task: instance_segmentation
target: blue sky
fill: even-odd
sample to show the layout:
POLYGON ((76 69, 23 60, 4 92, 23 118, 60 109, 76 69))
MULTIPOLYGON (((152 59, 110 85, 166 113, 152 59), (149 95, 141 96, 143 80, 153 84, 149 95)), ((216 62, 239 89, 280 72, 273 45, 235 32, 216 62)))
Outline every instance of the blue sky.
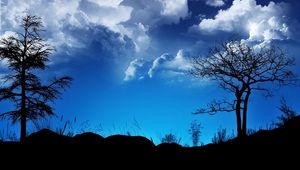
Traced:
MULTIPOLYGON (((64 98, 53 105, 58 114, 64 115, 65 119, 72 119, 76 116, 78 124, 86 120, 90 121, 91 127, 101 123, 103 128, 101 134, 105 136, 130 131, 134 135, 141 135, 153 138, 155 142, 159 142, 159 138, 165 134, 171 132, 182 138, 182 144, 192 144, 188 131, 190 123, 195 119, 203 125, 201 141, 205 143, 209 142, 219 127, 227 128, 229 132, 235 129, 235 120, 234 113, 220 113, 214 116, 204 115, 192 115, 191 113, 215 98, 231 98, 232 96, 218 88, 216 83, 205 79, 197 79, 185 74, 191 68, 190 59, 194 56, 204 56, 208 53, 208 49, 217 43, 232 37, 255 45, 275 43, 288 50, 288 55, 296 58, 295 72, 300 74, 299 43, 299 17, 298 10, 300 6, 300 2, 291 0, 141 0, 75 0, 71 1, 55 0, 43 0, 39 1, 29 0, 1 0, 1 22, 0 33, 1 37, 12 35, 14 31, 19 31, 18 22, 21 16, 27 13, 42 17, 47 31, 43 34, 47 41, 57 48, 51 56, 51 61, 49 71, 39 74, 46 80, 54 75, 69 75, 75 78, 71 88, 64 92, 64 98), (140 124, 137 129, 136 120, 140 124)), ((257 129, 271 123, 279 115, 278 106, 280 97, 285 96, 289 104, 296 110, 300 110, 299 101, 300 87, 286 87, 275 91, 273 98, 266 98, 259 93, 254 93, 251 97, 248 119, 250 128, 257 129)), ((13 108, 7 103, 0 103, 2 112, 13 108)), ((1 64, 2 73, 5 65, 1 64)))

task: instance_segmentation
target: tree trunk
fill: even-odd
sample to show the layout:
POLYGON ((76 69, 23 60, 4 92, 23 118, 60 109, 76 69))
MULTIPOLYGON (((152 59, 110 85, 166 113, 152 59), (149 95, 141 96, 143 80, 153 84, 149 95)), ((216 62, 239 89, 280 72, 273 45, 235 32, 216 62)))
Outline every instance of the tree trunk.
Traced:
POLYGON ((243 115, 242 130, 242 135, 245 136, 247 135, 247 112, 249 97, 251 93, 250 89, 249 89, 246 94, 244 102, 243 115))
POLYGON ((25 88, 26 84, 25 77, 25 70, 23 66, 22 70, 21 79, 21 89, 22 87, 21 92, 21 125, 20 142, 23 143, 24 143, 26 138, 26 118, 27 120, 26 115, 26 97, 25 88))
POLYGON ((242 133, 241 122, 241 99, 237 96, 236 110, 236 114, 237 128, 237 134, 238 138, 241 138, 242 133))

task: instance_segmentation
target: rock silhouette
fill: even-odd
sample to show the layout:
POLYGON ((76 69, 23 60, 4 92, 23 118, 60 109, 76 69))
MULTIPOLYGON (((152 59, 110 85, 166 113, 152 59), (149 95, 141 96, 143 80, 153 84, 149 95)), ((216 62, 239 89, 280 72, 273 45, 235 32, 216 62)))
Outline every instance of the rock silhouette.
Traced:
POLYGON ((271 130, 261 130, 245 138, 241 141, 236 138, 220 144, 210 144, 199 147, 186 147, 173 143, 165 143, 155 146, 152 141, 144 137, 140 136, 113 135, 105 138, 96 134, 88 132, 71 137, 60 135, 50 130, 44 129, 28 136, 24 145, 18 142, 0 142, 0 148, 3 155, 7 150, 10 153, 17 153, 24 150, 32 154, 41 155, 54 154, 62 159, 66 157, 74 159, 92 159, 96 158, 102 161, 120 161, 129 160, 134 161, 141 160, 149 162, 169 162, 173 163, 184 162, 203 162, 221 160, 238 160, 243 159, 246 163, 248 159, 259 161, 269 159, 281 161, 286 160, 291 160, 295 159, 294 155, 299 153, 300 133, 300 116, 297 116, 282 126, 271 130))

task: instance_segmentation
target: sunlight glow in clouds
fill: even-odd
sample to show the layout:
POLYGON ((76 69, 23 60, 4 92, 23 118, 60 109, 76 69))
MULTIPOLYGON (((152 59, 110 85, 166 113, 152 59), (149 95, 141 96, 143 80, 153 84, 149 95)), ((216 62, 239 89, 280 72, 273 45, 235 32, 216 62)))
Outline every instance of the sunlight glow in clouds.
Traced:
POLYGON ((259 24, 255 23, 250 22, 248 26, 249 30, 249 39, 254 39, 252 38, 258 36, 259 32, 258 33, 259 28, 258 30, 258 25, 259 24))
POLYGON ((268 5, 264 6, 260 5, 257 5, 256 0, 234 0, 231 7, 227 9, 223 10, 219 10, 217 14, 214 18, 210 19, 204 19, 200 22, 198 26, 200 31, 205 32, 214 33, 218 31, 231 32, 237 32, 241 31, 244 32, 248 32, 249 36, 248 40, 255 41, 268 41, 274 39, 278 39, 280 40, 289 38, 290 34, 288 26, 288 19, 284 15, 288 9, 288 5, 284 3, 275 3, 271 1, 268 5))

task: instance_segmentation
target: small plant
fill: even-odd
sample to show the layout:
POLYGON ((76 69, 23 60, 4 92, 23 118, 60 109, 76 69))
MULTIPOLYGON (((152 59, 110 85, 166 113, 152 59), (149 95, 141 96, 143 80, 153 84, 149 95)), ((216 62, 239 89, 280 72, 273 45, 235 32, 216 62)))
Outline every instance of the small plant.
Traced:
POLYGON ((95 126, 92 126, 89 120, 84 120, 86 121, 83 121, 80 125, 78 133, 92 132, 98 134, 100 134, 103 130, 102 124, 100 123, 95 126))
POLYGON ((7 122, 7 124, 6 128, 3 128, 0 132, 0 141, 17 141, 18 139, 18 138, 15 131, 10 130, 10 126, 7 122))
POLYGON ((42 119, 34 121, 32 121, 33 124, 35 128, 36 129, 32 131, 39 131, 43 129, 49 129, 56 132, 57 133, 61 135, 72 136, 74 136, 74 129, 73 127, 76 123, 76 117, 72 120, 74 121, 66 120, 65 120, 63 115, 59 116, 61 117, 55 117, 55 119, 42 119), (54 125, 55 123, 55 127, 54 125))
POLYGON ((192 140, 193 144, 193 146, 198 146, 199 141, 201 133, 201 128, 202 130, 201 123, 197 123, 197 121, 195 120, 191 122, 191 126, 189 130, 188 131, 191 135, 192 140))
POLYGON ((161 139, 161 143, 174 143, 179 144, 181 140, 181 138, 177 138, 175 134, 171 133, 167 134, 163 137, 161 139))
POLYGON ((216 133, 212 139, 212 143, 214 144, 218 144, 226 142, 228 139, 229 141, 229 137, 227 137, 227 132, 226 128, 219 128, 217 133, 216 133))
POLYGON ((72 136, 74 136, 74 131, 73 126, 76 122, 76 116, 73 121, 67 120, 65 121, 63 117, 63 114, 60 119, 60 122, 63 123, 63 126, 61 126, 57 127, 55 131, 57 131, 55 132, 61 135, 72 136))
POLYGON ((280 101, 280 107, 278 108, 282 114, 283 115, 278 116, 277 118, 279 122, 275 123, 275 126, 279 127, 282 126, 291 119, 295 117, 296 117, 297 114, 295 110, 288 105, 284 97, 282 97, 280 101))
POLYGON ((254 129, 247 129, 247 136, 252 135, 257 132, 256 131, 255 129, 254 129))

